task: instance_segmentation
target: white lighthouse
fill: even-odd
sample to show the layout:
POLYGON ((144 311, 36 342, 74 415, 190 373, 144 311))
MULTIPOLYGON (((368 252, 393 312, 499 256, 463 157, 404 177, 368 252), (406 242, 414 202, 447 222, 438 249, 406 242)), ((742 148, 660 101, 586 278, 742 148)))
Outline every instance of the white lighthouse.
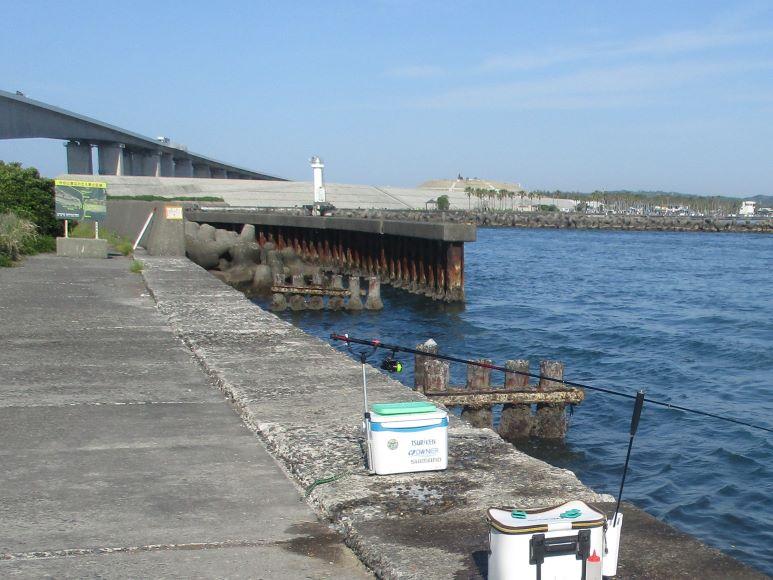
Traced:
POLYGON ((318 156, 313 156, 310 160, 311 167, 313 171, 313 178, 314 200, 314 204, 323 204, 326 202, 324 182, 323 172, 324 168, 324 164, 318 156))

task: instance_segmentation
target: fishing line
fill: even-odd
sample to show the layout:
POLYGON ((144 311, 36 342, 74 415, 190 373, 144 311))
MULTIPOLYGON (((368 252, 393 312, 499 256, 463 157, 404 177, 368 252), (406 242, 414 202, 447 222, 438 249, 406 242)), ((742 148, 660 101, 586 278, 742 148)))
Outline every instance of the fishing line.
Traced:
MULTIPOLYGON (((437 354, 392 344, 383 343, 379 340, 366 340, 349 337, 348 335, 331 334, 330 338, 335 341, 344 341, 347 345, 358 344, 374 347, 374 351, 380 348, 396 353, 400 352, 481 367, 506 373, 515 374, 552 382, 568 386, 600 392, 614 396, 636 400, 638 395, 625 393, 620 391, 561 379, 554 379, 529 372, 513 370, 497 365, 452 356, 437 354)), ((773 429, 737 419, 646 397, 643 400, 654 405, 724 421, 767 432, 773 433, 773 429)))

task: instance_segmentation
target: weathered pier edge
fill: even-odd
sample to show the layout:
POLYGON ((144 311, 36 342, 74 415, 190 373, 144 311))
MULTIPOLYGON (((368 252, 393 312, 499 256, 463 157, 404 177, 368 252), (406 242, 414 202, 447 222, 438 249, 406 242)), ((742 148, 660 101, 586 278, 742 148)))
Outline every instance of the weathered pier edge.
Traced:
MULTIPOLYGON (((320 515, 332 523, 363 562, 381 578, 485 578, 487 530, 483 517, 485 508, 495 505, 541 506, 574 498, 599 503, 612 500, 585 487, 570 471, 553 467, 518 451, 490 429, 478 429, 453 416, 449 428, 449 469, 443 472, 370 477, 364 467, 361 433, 360 367, 354 360, 251 303, 245 296, 184 258, 146 257, 143 277, 160 310, 205 370, 231 402, 247 426, 255 431, 301 491, 321 478, 338 477, 313 489, 307 499, 320 515)), ((751 569, 679 532, 630 506, 625 506, 626 526, 621 551, 620 578, 671 578, 678 576, 710 578, 764 578, 751 569)), ((371 401, 420 400, 424 397, 372 368, 367 370, 371 401)))
POLYGON ((303 216, 281 213, 263 213, 259 211, 214 207, 210 208, 190 208, 185 211, 185 218, 189 221, 237 231, 245 224, 255 225, 258 244, 262 246, 269 241, 280 251, 286 247, 292 247, 301 258, 315 264, 332 273, 368 277, 378 276, 383 283, 440 301, 459 302, 464 300, 464 242, 476 241, 475 225, 455 223, 426 223, 392 220, 303 216))

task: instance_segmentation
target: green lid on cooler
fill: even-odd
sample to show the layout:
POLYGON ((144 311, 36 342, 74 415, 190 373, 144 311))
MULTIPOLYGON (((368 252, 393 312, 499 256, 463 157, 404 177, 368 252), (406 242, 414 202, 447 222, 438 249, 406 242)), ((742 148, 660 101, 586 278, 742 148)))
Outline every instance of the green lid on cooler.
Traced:
POLYGON ((431 403, 418 401, 412 402, 386 403, 376 403, 372 405, 372 411, 380 415, 394 415, 411 414, 428 413, 437 411, 437 407, 431 403))

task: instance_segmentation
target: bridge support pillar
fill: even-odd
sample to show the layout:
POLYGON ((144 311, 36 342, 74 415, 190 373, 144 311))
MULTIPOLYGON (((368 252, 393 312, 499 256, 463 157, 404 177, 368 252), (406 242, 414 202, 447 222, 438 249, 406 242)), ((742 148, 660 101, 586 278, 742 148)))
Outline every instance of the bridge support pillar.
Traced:
POLYGON ((124 175, 124 145, 117 143, 98 144, 98 154, 99 174, 104 175, 124 175))
POLYGON ((201 164, 197 163, 193 165, 193 176, 199 178, 211 178, 210 166, 206 164, 201 164))
POLYGON ((65 144, 67 151, 67 171, 71 174, 84 174, 89 175, 93 174, 93 169, 91 145, 85 142, 70 141, 65 144))
POLYGON ((133 175, 133 153, 127 148, 122 149, 122 166, 120 175, 130 176, 133 175))
POLYGON ((175 174, 175 168, 173 155, 170 153, 162 153, 160 163, 160 177, 173 177, 175 174))
POLYGON ((146 175, 145 170, 146 160, 147 158, 146 151, 139 150, 131 151, 131 171, 130 175, 137 176, 141 176, 146 175))
POLYGON ((157 177, 161 175, 161 153, 156 151, 152 151, 144 156, 143 172, 141 173, 146 176, 153 176, 157 177))
POLYGON ((212 179, 213 178, 226 178, 226 172, 224 168, 212 167, 210 167, 210 171, 212 179))
POLYGON ((191 160, 188 158, 175 158, 175 177, 193 177, 193 168, 191 160))
POLYGON ((226 171, 226 175, 227 179, 240 179, 241 177, 240 173, 230 171, 226 171))

